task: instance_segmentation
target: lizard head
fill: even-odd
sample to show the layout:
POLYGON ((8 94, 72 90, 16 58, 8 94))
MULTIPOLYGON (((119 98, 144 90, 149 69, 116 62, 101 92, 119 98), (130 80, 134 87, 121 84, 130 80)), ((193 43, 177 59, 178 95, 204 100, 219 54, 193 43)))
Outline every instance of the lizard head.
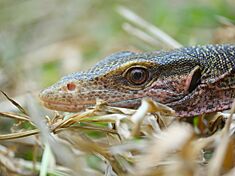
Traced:
POLYGON ((189 62, 186 60, 191 58, 181 54, 180 55, 176 49, 176 52, 163 52, 141 53, 136 53, 127 51, 114 54, 102 60, 89 70, 85 72, 74 73, 64 77, 61 80, 50 87, 42 91, 39 96, 46 107, 61 111, 67 111, 71 112, 75 111, 79 111, 95 104, 97 99, 102 99, 110 105, 121 107, 139 107, 142 97, 150 97, 161 103, 170 104, 181 99, 192 92, 199 83, 201 72, 200 67, 192 60, 189 62))

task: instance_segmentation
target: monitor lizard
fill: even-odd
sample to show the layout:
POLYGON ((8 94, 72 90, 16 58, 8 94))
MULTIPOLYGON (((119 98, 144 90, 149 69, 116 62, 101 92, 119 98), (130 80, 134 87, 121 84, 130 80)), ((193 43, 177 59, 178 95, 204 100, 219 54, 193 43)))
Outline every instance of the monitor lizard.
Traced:
POLYGON ((42 91, 39 96, 45 106, 50 109, 61 111, 76 112, 91 106, 95 104, 97 98, 103 100, 112 106, 132 108, 136 108, 140 105, 142 97, 150 97, 155 101, 159 102, 168 106, 175 110, 177 116, 182 117, 192 116, 229 109, 235 97, 235 45, 229 44, 222 44, 220 45, 209 45, 188 47, 167 51, 159 51, 138 53, 134 52, 126 51, 115 53, 105 58, 99 62, 93 67, 87 71, 74 73, 64 77, 59 81, 50 87, 42 91))

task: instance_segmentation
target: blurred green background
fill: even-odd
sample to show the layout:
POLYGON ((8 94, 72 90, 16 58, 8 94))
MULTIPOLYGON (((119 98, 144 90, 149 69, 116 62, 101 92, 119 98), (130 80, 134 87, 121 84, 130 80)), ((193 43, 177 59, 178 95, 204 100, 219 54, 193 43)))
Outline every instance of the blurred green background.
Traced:
POLYGON ((117 7, 121 5, 131 10, 146 20, 159 28, 185 46, 197 44, 218 43, 231 43, 235 41, 233 24, 235 21, 235 0, 141 0, 137 1, 125 0, 116 1, 102 0, 76 0, 72 1, 60 0, 0 0, 0 89, 3 90, 11 96, 18 96, 23 94, 28 91, 36 92, 44 87, 48 86, 56 81, 63 75, 73 72, 86 69, 102 58, 114 52, 122 50, 147 51, 157 50, 165 48, 161 44, 158 46, 144 41, 132 35, 130 31, 126 31, 124 27, 128 21, 117 12, 117 7))

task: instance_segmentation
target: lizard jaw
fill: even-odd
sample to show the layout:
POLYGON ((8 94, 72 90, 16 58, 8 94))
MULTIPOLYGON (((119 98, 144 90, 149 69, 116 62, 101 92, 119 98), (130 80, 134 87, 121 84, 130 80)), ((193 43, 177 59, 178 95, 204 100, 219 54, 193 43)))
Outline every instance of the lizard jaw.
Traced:
MULTIPOLYGON (((43 105, 44 106, 49 109, 54 110, 65 112, 78 112, 86 109, 92 107, 94 107, 96 103, 96 101, 92 102, 91 101, 87 102, 83 101, 84 102, 79 104, 69 103, 56 102, 45 100, 41 100, 41 101, 43 105)), ((134 98, 132 99, 124 100, 112 102, 107 102, 108 105, 118 107, 127 108, 131 108, 135 107, 137 108, 141 103, 141 99, 143 98, 134 98)))
POLYGON ((65 104, 53 102, 46 101, 42 101, 42 104, 47 108, 53 110, 61 111, 66 112, 77 112, 82 110, 86 108, 88 107, 85 107, 89 105, 85 105, 69 104, 65 104))
MULTIPOLYGON (((53 99, 50 99, 46 96, 42 96, 45 94, 39 94, 39 96, 43 105, 44 106, 49 109, 54 110, 66 112, 78 112, 86 109, 92 107, 94 107, 96 103, 96 99, 92 100, 82 100, 78 102, 80 103, 71 102, 54 101, 53 99)), ((136 108, 140 105, 142 97, 138 98, 140 97, 136 98, 128 99, 124 100, 110 101, 107 102, 108 105, 113 106, 127 108, 132 108, 136 107, 136 108)))

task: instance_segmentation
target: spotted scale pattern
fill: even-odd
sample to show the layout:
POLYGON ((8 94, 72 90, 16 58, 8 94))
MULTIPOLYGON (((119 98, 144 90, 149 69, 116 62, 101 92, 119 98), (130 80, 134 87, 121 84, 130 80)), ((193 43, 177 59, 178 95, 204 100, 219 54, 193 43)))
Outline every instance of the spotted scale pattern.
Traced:
POLYGON ((143 97, 150 97, 154 100, 168 105, 173 108, 178 116, 191 116, 223 110, 230 108, 232 102, 235 97, 235 78, 234 74, 235 62, 235 45, 223 44, 225 45, 214 45, 196 46, 167 51, 148 52, 144 53, 138 53, 127 51, 119 52, 105 58, 99 62, 93 67, 87 71, 74 73, 64 77, 58 82, 43 91, 39 95, 45 106, 51 109, 66 111, 79 111, 95 104, 96 99, 101 99, 114 106, 135 108, 139 106, 143 97), (150 76, 143 85, 134 85, 129 82, 124 73, 131 67, 136 67, 139 66, 146 68, 150 76), (193 79, 194 71, 200 69, 201 76, 197 79, 198 84, 195 85, 191 91, 189 88, 193 79), (68 90, 68 84, 76 84, 76 88, 72 91, 68 90))

